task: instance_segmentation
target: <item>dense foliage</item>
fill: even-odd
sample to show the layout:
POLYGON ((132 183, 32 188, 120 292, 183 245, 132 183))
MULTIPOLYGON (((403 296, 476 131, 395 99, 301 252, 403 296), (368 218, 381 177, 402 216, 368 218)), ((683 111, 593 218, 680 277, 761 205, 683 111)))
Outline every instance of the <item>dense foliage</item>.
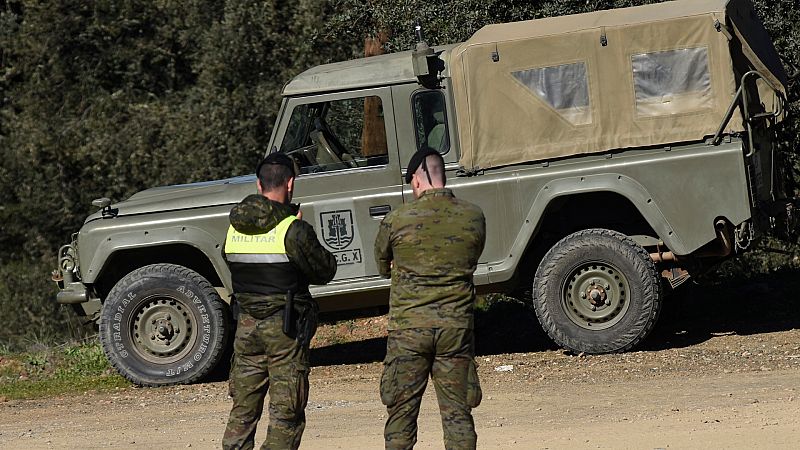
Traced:
MULTIPOLYGON (((422 22, 432 45, 462 41, 486 23, 511 21, 649 3, 653 0, 446 0, 442 2, 370 0, 299 0, 294 2, 227 0, 161 0, 157 1, 99 0, 91 3, 78 0, 0 0, 0 224, 0 307, 6 322, 0 333, 0 342, 13 343, 22 337, 63 335, 66 315, 54 306, 49 270, 55 266, 55 251, 79 228, 85 216, 92 211, 91 199, 103 196, 118 200, 146 187, 235 176, 249 171, 266 149, 283 84, 301 70, 320 63, 353 58, 364 53, 365 39, 378 36, 387 51, 407 50, 414 43, 413 25, 422 22)), ((783 58, 800 66, 800 11, 793 0, 754 0, 783 58)), ((784 148, 798 149, 799 120, 787 121, 782 136, 784 148)), ((796 118, 800 113, 797 101, 790 111, 796 118)))

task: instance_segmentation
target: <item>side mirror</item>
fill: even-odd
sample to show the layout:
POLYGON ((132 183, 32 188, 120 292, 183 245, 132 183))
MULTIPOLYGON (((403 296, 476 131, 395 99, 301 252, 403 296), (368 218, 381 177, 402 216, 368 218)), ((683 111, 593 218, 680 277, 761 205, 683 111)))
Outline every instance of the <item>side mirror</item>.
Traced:
POLYGON ((104 197, 92 200, 92 205, 101 208, 101 213, 103 218, 112 218, 117 216, 119 211, 117 208, 111 208, 111 199, 104 197))
POLYGON ((92 200, 92 205, 97 207, 100 208, 104 208, 110 205, 112 201, 108 198, 104 197, 96 199, 92 200))

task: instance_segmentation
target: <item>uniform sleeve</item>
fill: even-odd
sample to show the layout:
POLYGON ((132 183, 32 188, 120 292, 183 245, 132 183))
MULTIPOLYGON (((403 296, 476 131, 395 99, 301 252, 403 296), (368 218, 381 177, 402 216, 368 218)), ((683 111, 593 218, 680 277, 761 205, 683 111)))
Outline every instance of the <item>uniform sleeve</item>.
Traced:
POLYGON ((388 214, 382 221, 379 227, 374 247, 375 260, 377 262, 379 274, 386 278, 391 278, 391 263, 393 259, 391 244, 391 214, 388 214))
POLYGON ((478 226, 477 226, 479 238, 480 245, 480 249, 477 256, 480 257, 485 247, 486 237, 486 224, 485 217, 482 211, 479 209, 480 214, 479 215, 478 226))
POLYGON ((313 228, 310 224, 301 220, 297 220, 292 224, 287 233, 285 243, 287 254, 291 262, 297 266, 311 284, 320 285, 326 284, 334 278, 337 268, 336 260, 333 254, 321 245, 313 228))

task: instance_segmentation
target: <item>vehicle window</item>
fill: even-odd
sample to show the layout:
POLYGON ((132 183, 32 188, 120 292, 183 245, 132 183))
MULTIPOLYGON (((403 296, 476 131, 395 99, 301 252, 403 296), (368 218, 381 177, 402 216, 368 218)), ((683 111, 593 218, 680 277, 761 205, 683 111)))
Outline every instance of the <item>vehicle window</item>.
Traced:
POLYGON ((632 55, 632 67, 634 82, 637 115, 645 117, 684 113, 712 107, 711 78, 709 70, 707 47, 701 47, 632 55))
POLYGON ((423 91, 415 94, 412 98, 417 148, 422 149, 426 147, 432 148, 438 151, 442 154, 446 154, 449 150, 450 146, 444 95, 439 91, 423 91))
POLYGON ((299 169, 300 174, 382 165, 388 164, 388 152, 382 104, 380 97, 370 96, 298 105, 293 109, 280 151, 292 157, 299 169))
POLYGON ((592 122, 586 65, 582 62, 576 63, 529 69, 512 72, 512 76, 519 82, 555 110, 566 120, 573 125, 586 125, 592 122))

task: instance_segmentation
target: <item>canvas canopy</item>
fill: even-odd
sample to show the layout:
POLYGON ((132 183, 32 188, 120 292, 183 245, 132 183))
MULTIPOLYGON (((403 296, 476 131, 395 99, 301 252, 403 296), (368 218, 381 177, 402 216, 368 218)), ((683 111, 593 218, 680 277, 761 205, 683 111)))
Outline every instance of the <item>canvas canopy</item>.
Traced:
MULTIPOLYGON (((786 76, 775 49, 748 0, 685 0, 561 17, 486 26, 451 51, 449 69, 453 80, 462 153, 460 163, 464 168, 486 168, 592 152, 701 140, 716 133, 735 95, 742 74, 755 69, 784 95, 786 76)), ((776 93, 762 81, 757 82, 761 97, 752 103, 764 103, 768 110, 777 102, 776 93)), ((743 130, 742 115, 737 113, 726 128, 730 132, 743 130)))

